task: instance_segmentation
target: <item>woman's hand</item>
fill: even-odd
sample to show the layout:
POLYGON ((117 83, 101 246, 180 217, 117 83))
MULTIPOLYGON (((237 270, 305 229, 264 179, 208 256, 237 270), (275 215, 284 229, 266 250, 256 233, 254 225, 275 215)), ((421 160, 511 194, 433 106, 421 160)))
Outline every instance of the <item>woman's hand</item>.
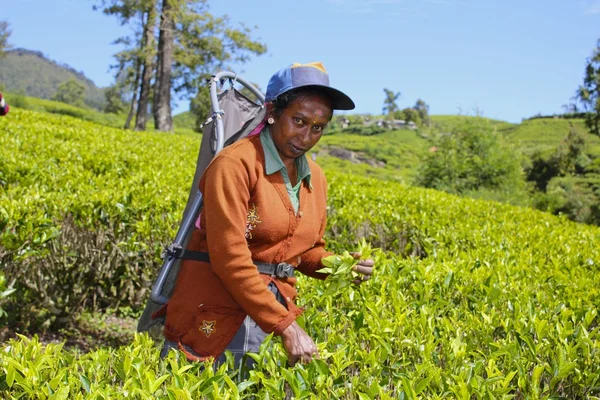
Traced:
POLYGON ((316 345, 304 330, 294 321, 294 322, 287 327, 282 333, 283 345, 288 355, 288 362, 291 366, 295 365, 297 361, 301 361, 303 363, 309 363, 313 358, 317 358, 319 357, 316 345))
MULTIPOLYGON (((361 260, 353 267, 353 271, 363 275, 360 279, 353 280, 353 283, 360 284, 365 281, 369 280, 373 272, 374 262, 372 259, 364 259, 366 260, 361 260)), ((354 252, 349 253, 356 259, 360 259, 362 253, 354 252)))

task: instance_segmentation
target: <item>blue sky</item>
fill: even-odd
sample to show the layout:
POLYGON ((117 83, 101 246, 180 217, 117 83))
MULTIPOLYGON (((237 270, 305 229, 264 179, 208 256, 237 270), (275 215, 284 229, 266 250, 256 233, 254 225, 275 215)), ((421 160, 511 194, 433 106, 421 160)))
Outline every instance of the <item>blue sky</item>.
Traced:
MULTIPOLYGON (((585 62, 600 37, 600 0, 302 0, 214 0, 210 2, 213 15, 229 14, 232 22, 258 26, 254 34, 268 45, 269 52, 238 68, 244 77, 265 87, 270 75, 278 69, 293 62, 322 61, 329 72, 332 85, 348 93, 355 101, 358 112, 381 113, 384 87, 401 92, 400 107, 412 106, 419 97, 428 103, 432 114, 472 114, 479 112, 485 116, 515 122, 538 113, 548 114, 560 112, 562 105, 568 103, 582 79, 585 62)), ((93 0, 11 0, 2 3, 0 19, 7 19, 13 28, 11 43, 15 46, 41 51, 51 58, 83 72, 99 86, 109 85, 113 79, 109 67, 113 61, 112 55, 119 49, 110 42, 129 31, 112 18, 92 10, 93 0)), ((187 100, 177 102, 176 112, 187 110, 187 100)))

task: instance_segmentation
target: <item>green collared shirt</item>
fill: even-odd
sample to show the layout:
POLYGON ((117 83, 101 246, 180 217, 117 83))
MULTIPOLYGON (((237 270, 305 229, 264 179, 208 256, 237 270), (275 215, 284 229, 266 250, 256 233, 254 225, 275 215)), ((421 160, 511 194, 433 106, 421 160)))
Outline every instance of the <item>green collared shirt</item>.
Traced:
POLYGON ((302 180, 306 182, 312 190, 311 181, 311 172, 305 154, 295 159, 298 176, 297 184, 292 187, 286 168, 276 148, 271 136, 268 125, 260 134, 260 139, 265 155, 265 171, 268 176, 280 171, 282 175, 290 200, 297 214, 299 206, 299 197, 302 180))

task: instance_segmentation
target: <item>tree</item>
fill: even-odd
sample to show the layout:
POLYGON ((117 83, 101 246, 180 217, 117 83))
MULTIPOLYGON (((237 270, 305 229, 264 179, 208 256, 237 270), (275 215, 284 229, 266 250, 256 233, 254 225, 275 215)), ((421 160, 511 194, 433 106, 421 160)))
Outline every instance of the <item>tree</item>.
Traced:
POLYGON ((421 125, 422 121, 420 115, 420 114, 416 109, 412 108, 404 108, 406 109, 402 110, 402 114, 405 115, 403 119, 407 122, 413 122, 417 125, 421 125))
POLYGON ((171 103, 171 88, 172 70, 174 47, 174 32, 176 28, 175 21, 177 9, 174 9, 173 4, 174 0, 162 0, 162 7, 160 21, 158 48, 157 73, 156 78, 154 100, 154 112, 155 128, 160 131, 173 131, 171 103))
POLYGON ((52 98, 53 100, 76 106, 80 107, 84 107, 85 93, 86 90, 84 85, 75 79, 71 79, 60 84, 56 92, 52 98))
POLYGON ((418 99, 415 104, 416 105, 412 108, 417 111, 420 119, 424 124, 428 124, 429 122, 429 105, 426 104, 423 100, 419 99, 418 99))
POLYGON ((600 39, 599 39, 591 57, 587 59, 583 84, 577 89, 576 97, 583 105, 586 112, 586 124, 592 133, 600 136, 600 39))
MULTIPOLYGON (((252 55, 260 55, 266 52, 266 46, 261 42, 251 38, 252 30, 242 25, 239 29, 232 28, 228 17, 214 17, 208 10, 208 6, 206 0, 187 0, 181 1, 163 0, 163 9, 161 17, 161 29, 162 41, 159 35, 158 64, 155 91, 155 124, 158 130, 169 130, 173 128, 170 119, 170 94, 173 92, 184 98, 196 98, 200 87, 205 84, 206 78, 219 70, 231 68, 231 64, 247 63, 252 55), (169 26, 173 28, 173 36, 168 29, 162 29, 169 26), (172 57, 173 63, 168 62, 168 57, 172 57)), ((201 113, 197 118, 206 118, 201 113)))
MULTIPOLYGON (((117 82, 114 84, 120 86, 124 98, 128 98, 130 103, 128 116, 124 125, 124 129, 130 129, 131 123, 133 116, 137 114, 139 89, 142 75, 142 59, 138 54, 139 50, 136 46, 132 47, 130 38, 121 38, 116 41, 124 43, 129 47, 115 55, 118 63, 110 67, 117 70, 115 78, 117 82)), ((137 44, 141 40, 136 40, 137 44)))
POLYGON ((130 72, 135 89, 139 94, 131 104, 131 111, 137 106, 138 128, 146 109, 145 100, 146 88, 153 88, 154 92, 152 106, 156 129, 167 131, 172 130, 171 107, 171 98, 175 93, 180 98, 193 99, 197 97, 199 87, 204 84, 204 79, 221 69, 229 68, 231 64, 245 63, 254 55, 266 53, 266 45, 251 38, 251 30, 242 25, 241 28, 231 28, 229 19, 225 16, 218 18, 209 13, 206 0, 161 0, 159 5, 157 0, 96 0, 101 4, 94 9, 102 8, 105 14, 118 16, 123 24, 127 23, 139 28, 135 33, 137 39, 128 41, 136 44, 126 53, 118 53, 122 56, 122 67, 130 72), (156 20, 160 19, 158 30, 158 42, 156 38, 156 29, 150 28, 155 20, 150 12, 155 12, 156 20), (148 84, 148 77, 154 78, 154 84, 148 84), (153 69, 141 67, 150 65, 151 58, 153 69), (140 15, 145 16, 139 25, 140 15))
POLYGON ((481 190, 487 191, 514 192, 523 189, 525 184, 521 171, 520 160, 516 153, 502 143, 500 136, 496 134, 489 121, 481 118, 467 118, 450 133, 441 135, 437 140, 419 169, 417 180, 419 185, 453 193, 471 193, 481 190))
POLYGON ((130 25, 133 29, 133 37, 120 37, 112 43, 127 47, 115 55, 118 64, 111 67, 116 70, 116 79, 123 81, 122 87, 130 87, 130 110, 125 125, 125 129, 129 129, 133 116, 136 115, 135 126, 137 130, 145 130, 151 89, 151 82, 154 72, 154 58, 156 53, 155 44, 155 27, 157 15, 156 0, 98 0, 98 5, 92 6, 96 10, 101 9, 104 14, 117 17, 122 25, 130 25))
POLYGON ((8 38, 10 37, 11 31, 9 27, 9 25, 7 21, 0 21, 0 55, 2 55, 6 49, 10 48, 10 46, 8 42, 8 38))
POLYGON ((391 115, 400 109, 399 108, 396 102, 401 96, 400 92, 395 93, 391 90, 384 88, 385 97, 384 100, 384 105, 382 111, 383 115, 391 115))
POLYGON ((151 83, 154 67, 154 60, 156 52, 154 45, 155 40, 154 33, 157 15, 156 6, 156 0, 149 0, 142 3, 142 16, 145 16, 145 21, 143 21, 143 35, 141 47, 141 64, 142 70, 140 86, 140 93, 137 108, 136 125, 135 130, 146 130, 148 107, 150 97, 151 87, 151 83))
POLYGON ((587 143, 585 135, 572 126, 567 136, 561 142, 552 154, 546 157, 537 151, 532 157, 532 163, 527 169, 527 180, 535 183, 536 188, 542 191, 546 191, 549 182, 556 177, 583 175, 591 160, 587 153, 587 143))
POLYGON ((122 89, 116 84, 106 89, 105 88, 105 93, 106 105, 104 109, 104 113, 110 113, 117 114, 122 112, 126 109, 126 105, 123 99, 122 89))

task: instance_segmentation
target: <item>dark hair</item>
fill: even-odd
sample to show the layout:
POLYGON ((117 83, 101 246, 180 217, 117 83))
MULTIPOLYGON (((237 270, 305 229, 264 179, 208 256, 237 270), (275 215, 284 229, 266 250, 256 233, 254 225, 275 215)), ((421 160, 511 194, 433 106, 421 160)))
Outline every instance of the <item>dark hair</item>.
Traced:
POLYGON ((273 105, 272 112, 274 116, 279 117, 283 113, 284 109, 291 105, 294 101, 308 97, 313 95, 317 95, 326 98, 331 104, 331 99, 327 93, 316 86, 305 86, 290 90, 278 96, 278 97, 271 101, 272 105, 273 105))

